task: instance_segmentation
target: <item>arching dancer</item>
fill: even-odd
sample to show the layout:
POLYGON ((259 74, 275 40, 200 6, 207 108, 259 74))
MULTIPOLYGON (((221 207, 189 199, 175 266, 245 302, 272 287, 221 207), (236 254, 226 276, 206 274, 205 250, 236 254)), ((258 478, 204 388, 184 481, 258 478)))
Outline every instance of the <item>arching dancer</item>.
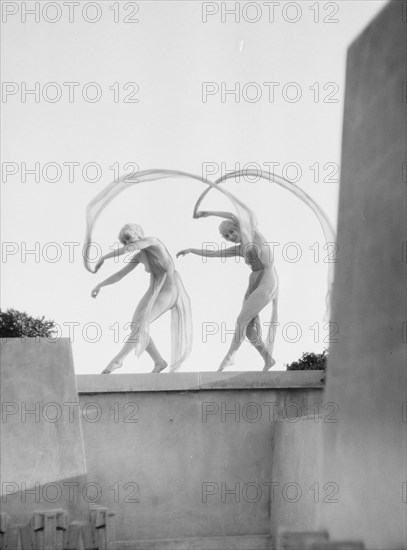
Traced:
POLYGON ((182 177, 195 177, 183 172, 163 170, 148 170, 134 174, 127 174, 110 183, 91 200, 86 209, 86 230, 84 250, 84 264, 86 269, 95 274, 106 260, 128 252, 135 252, 128 265, 95 287, 91 296, 96 297, 104 286, 116 283, 133 270, 137 265, 142 264, 150 275, 150 283, 149 288, 138 305, 132 319, 133 329, 119 353, 114 357, 103 371, 103 374, 108 374, 121 367, 125 357, 134 350, 138 357, 145 349, 149 353, 154 362, 153 372, 160 372, 168 365, 162 357, 150 336, 149 329, 151 323, 167 311, 171 311, 171 357, 170 372, 177 370, 190 354, 192 343, 192 319, 190 301, 179 274, 175 269, 174 263, 169 253, 161 241, 155 237, 144 237, 141 227, 134 224, 127 224, 120 232, 119 239, 124 246, 117 251, 108 253, 99 260, 94 268, 89 258, 89 250, 92 245, 94 228, 97 220, 106 207, 123 191, 134 184, 177 176, 182 177))
MULTIPOLYGON (((243 341, 245 333, 265 360, 264 370, 268 370, 276 363, 272 357, 278 314, 278 282, 273 260, 268 249, 265 250, 265 239, 258 229, 256 219, 253 212, 241 201, 229 192, 221 189, 220 184, 229 179, 239 180, 242 175, 264 179, 277 184, 288 190, 309 206, 316 216, 323 230, 326 242, 335 242, 335 232, 327 216, 320 206, 304 191, 291 182, 273 173, 255 170, 241 170, 235 172, 231 172, 212 183, 207 182, 207 187, 200 196, 195 206, 193 216, 195 218, 213 215, 227 218, 220 226, 220 230, 225 239, 240 243, 238 245, 220 252, 212 252, 195 249, 188 249, 180 251, 177 256, 192 253, 208 257, 225 256, 243 256, 252 270, 242 308, 237 319, 234 337, 229 349, 218 370, 222 370, 233 363, 234 356, 243 341), (205 196, 214 188, 221 191, 228 196, 236 210, 237 215, 226 212, 208 212, 198 211, 205 196), (258 313, 272 300, 272 314, 266 343, 261 342, 261 334, 258 313)), ((334 277, 333 264, 328 264, 328 288, 326 296, 326 312, 325 317, 329 319, 330 307, 330 296, 334 277)))
POLYGON ((218 371, 222 371, 227 367, 233 365, 235 355, 246 335, 250 342, 260 354, 264 361, 264 371, 269 370, 275 363, 272 354, 278 315, 278 280, 271 251, 266 245, 266 240, 254 223, 254 214, 246 207, 247 219, 252 220, 252 226, 243 228, 238 216, 228 212, 210 211, 199 211, 195 208, 194 217, 199 218, 210 216, 217 216, 225 219, 219 226, 220 232, 225 239, 236 244, 224 250, 218 251, 212 251, 190 248, 179 251, 177 257, 186 255, 190 253, 206 257, 243 257, 251 269, 248 288, 244 296, 242 307, 236 321, 235 330, 229 350, 219 366, 218 371), (268 333, 267 341, 263 343, 259 313, 272 301, 272 316, 268 333))
POLYGON ((172 318, 172 360, 170 368, 171 373, 178 368, 190 353, 192 336, 190 302, 179 275, 175 269, 172 258, 161 241, 155 237, 144 237, 142 228, 135 224, 126 224, 119 233, 119 240, 124 246, 120 249, 103 256, 96 266, 96 272, 106 259, 128 252, 136 251, 124 268, 95 287, 92 293, 92 297, 96 298, 102 287, 116 283, 139 265, 143 265, 145 269, 150 275, 150 284, 147 291, 139 303, 132 318, 132 331, 120 351, 101 373, 108 374, 121 367, 125 358, 134 349, 138 357, 145 349, 154 361, 153 373, 159 373, 167 367, 168 363, 163 359, 150 335, 149 325, 167 311, 171 310, 172 318))
MULTIPOLYGON (((206 188, 196 203, 194 211, 194 217, 198 218, 204 215, 219 215, 198 212, 199 205, 210 190, 215 189, 228 197, 236 211, 236 215, 227 213, 226 221, 235 223, 232 231, 238 231, 243 253, 254 272, 264 270, 256 268, 260 265, 255 257, 258 252, 254 239, 260 238, 264 244, 264 237, 258 232, 257 225, 253 212, 241 201, 230 192, 222 188, 219 184, 228 179, 237 178, 243 175, 253 175, 277 184, 285 188, 294 194, 311 208, 321 224, 327 243, 335 241, 335 234, 331 224, 325 213, 319 205, 301 189, 291 182, 273 173, 249 170, 238 171, 227 175, 213 183, 191 173, 175 170, 152 169, 130 174, 126 174, 110 184, 100 192, 89 204, 87 208, 87 228, 85 242, 85 251, 92 243, 92 233, 98 217, 111 201, 124 190, 133 185, 170 178, 190 178, 204 183, 206 188)), ((260 308, 257 299, 263 292, 262 300, 268 302, 273 299, 272 319, 269 328, 269 334, 266 340, 266 347, 272 359, 272 349, 274 341, 275 325, 273 321, 277 320, 277 280, 273 266, 273 276, 269 275, 263 282, 268 282, 268 286, 261 283, 263 277, 251 276, 244 303, 253 293, 256 298, 249 301, 249 305, 255 301, 255 309, 260 308), (275 288, 269 282, 275 278, 275 288), (262 292, 257 292, 258 286, 262 292)), ((188 334, 188 330, 176 330, 172 329, 172 348, 178 350, 173 357, 186 357, 184 351, 190 349, 187 336, 181 341, 175 334, 188 334)), ((329 316, 329 304, 333 278, 333 265, 328 263, 328 289, 326 297, 326 315, 329 316)), ((94 273, 87 255, 83 259, 87 270, 94 273)), ((191 326, 186 311, 182 317, 185 327, 191 326)), ((257 331, 256 317, 252 317, 254 321, 248 333, 257 331)), ((266 359, 265 364, 265 370, 271 367, 274 360, 266 359)), ((265 254, 260 247, 261 254, 265 263, 270 250, 265 254)), ((172 365, 179 366, 180 360, 172 360, 172 365)), ((230 359, 225 358, 225 363, 220 367, 224 368, 230 359)), ((265 268, 268 275, 270 268, 268 264, 265 268)), ((249 307, 242 313, 250 314, 249 307)), ((112 253, 104 257, 114 257, 112 253)), ((138 353, 142 347, 138 344, 138 353)), ((270 257, 269 263, 273 261, 270 257)))
MULTIPOLYGON (((274 173, 265 171, 248 169, 228 173, 217 180, 214 185, 212 184, 205 189, 197 201, 194 212, 195 215, 203 199, 210 191, 213 187, 219 189, 219 184, 228 180, 234 180, 238 181, 243 176, 263 179, 276 184, 288 190, 308 206, 314 213, 320 224, 324 234, 326 245, 334 245, 337 250, 336 241, 336 234, 331 222, 327 215, 320 205, 303 190, 292 182, 274 173)), ((239 200, 239 204, 231 199, 234 203, 242 226, 246 234, 249 235, 254 223, 253 213, 244 205, 239 200)), ((334 264, 337 259, 327 264, 328 269, 327 278, 327 290, 325 300, 326 307, 325 314, 325 318, 328 322, 330 315, 330 300, 334 277, 334 264)))

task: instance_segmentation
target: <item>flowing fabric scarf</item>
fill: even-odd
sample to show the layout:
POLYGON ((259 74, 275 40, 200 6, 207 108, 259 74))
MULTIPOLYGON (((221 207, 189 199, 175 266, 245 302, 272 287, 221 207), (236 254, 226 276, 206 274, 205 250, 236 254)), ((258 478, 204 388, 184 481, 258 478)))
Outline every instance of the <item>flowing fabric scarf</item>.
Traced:
MULTIPOLYGON (((131 174, 127 174, 112 182, 103 189, 91 200, 86 209, 86 232, 84 250, 84 264, 86 269, 94 274, 95 270, 92 268, 88 252, 92 244, 92 234, 97 220, 103 211, 113 199, 126 189, 134 185, 141 184, 147 182, 176 177, 191 178, 201 182, 210 187, 207 189, 214 188, 228 197, 235 208, 238 218, 242 220, 242 225, 246 228, 254 227, 256 223, 254 215, 246 205, 231 193, 206 180, 199 176, 190 173, 174 170, 152 169, 131 174)), ((248 240, 251 240, 253 234, 249 228, 248 240)))
MULTIPOLYGON (((194 210, 194 217, 198 215, 198 210, 203 200, 212 188, 215 187, 220 190, 219 184, 229 179, 239 178, 243 176, 251 176, 264 179, 277 184, 291 192, 308 206, 315 214, 322 228, 325 237, 326 245, 336 243, 336 233, 327 215, 319 204, 304 191, 293 183, 286 179, 271 172, 246 169, 232 172, 218 179, 206 189, 201 194, 196 203, 194 210)), ((237 211, 242 234, 249 238, 249 243, 252 239, 254 228, 257 224, 253 212, 245 205, 240 200, 238 205, 234 203, 235 197, 230 197, 237 211)), ((334 277, 334 267, 333 262, 328 262, 327 291, 325 301, 326 306, 325 319, 329 321, 330 313, 330 300, 334 277)))
MULTIPOLYGON (((306 193, 293 183, 273 173, 254 170, 242 170, 227 174, 214 182, 209 181, 199 176, 186 172, 175 170, 151 169, 123 176, 109 184, 103 189, 91 200, 86 209, 86 231, 84 249, 84 264, 86 269, 91 272, 95 272, 91 265, 88 252, 92 244, 92 236, 97 219, 110 202, 126 189, 134 185, 169 178, 190 178, 204 183, 207 187, 201 194, 193 210, 193 218, 199 217, 199 208, 203 200, 210 191, 214 189, 228 197, 235 210, 239 223, 243 242, 252 242, 257 223, 256 217, 249 207, 227 190, 223 189, 220 184, 226 180, 246 176, 260 177, 283 187, 295 195, 311 208, 321 225, 326 240, 326 244, 335 242, 335 232, 327 216, 321 207, 306 193)), ((174 312, 172 324, 172 370, 178 368, 191 349, 190 334, 188 327, 192 321, 186 318, 190 313, 183 307, 183 314, 179 308, 173 308, 174 312)), ((332 262, 328 266, 328 288, 326 296, 326 318, 329 318, 330 304, 330 298, 334 274, 332 262)), ((273 326, 271 323, 269 332, 268 347, 272 346, 274 339, 270 337, 273 326)), ((277 311, 273 311, 272 320, 276 320, 277 311)), ((144 345, 136 351, 138 355, 141 349, 146 349, 144 345)), ((148 336, 148 323, 144 323, 146 327, 146 333, 148 336)), ((147 337, 143 337, 143 342, 147 341, 147 337)))

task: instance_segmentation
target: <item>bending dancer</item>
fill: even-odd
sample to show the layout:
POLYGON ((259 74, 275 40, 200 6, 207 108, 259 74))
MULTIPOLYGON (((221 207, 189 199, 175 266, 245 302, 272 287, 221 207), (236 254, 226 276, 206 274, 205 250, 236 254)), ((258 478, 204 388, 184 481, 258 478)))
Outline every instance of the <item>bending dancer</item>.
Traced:
POLYGON ((237 318, 234 336, 228 352, 218 368, 218 372, 233 364, 235 355, 246 335, 251 343, 265 360, 263 371, 268 371, 275 363, 272 354, 277 317, 278 280, 270 250, 265 246, 266 238, 260 233, 255 225, 252 226, 251 239, 247 238, 247 232, 242 231, 238 217, 228 212, 209 212, 201 211, 194 214, 196 218, 211 216, 217 216, 225 219, 219 226, 220 232, 225 239, 237 244, 222 251, 210 251, 191 248, 182 250, 177 253, 177 257, 186 255, 190 253, 206 257, 243 257, 251 269, 248 288, 245 294, 242 308, 237 318), (266 345, 262 340, 259 313, 272 300, 273 311, 266 345))
POLYGON ((159 373, 169 365, 162 357, 149 334, 149 325, 167 311, 171 310, 172 338, 172 359, 170 368, 171 372, 175 371, 190 353, 192 336, 190 302, 179 275, 175 268, 173 261, 169 253, 161 241, 154 237, 144 237, 142 228, 135 224, 127 224, 120 230, 119 239, 124 246, 117 251, 109 253, 102 257, 96 265, 95 272, 100 268, 105 260, 126 253, 136 252, 131 258, 130 262, 124 268, 95 287, 92 292, 92 297, 96 298, 102 287, 116 283, 140 264, 144 265, 145 269, 150 275, 150 287, 139 303, 132 318, 132 331, 121 350, 110 362, 101 374, 108 374, 121 367, 125 358, 134 349, 138 357, 145 349, 155 363, 152 372, 159 373))

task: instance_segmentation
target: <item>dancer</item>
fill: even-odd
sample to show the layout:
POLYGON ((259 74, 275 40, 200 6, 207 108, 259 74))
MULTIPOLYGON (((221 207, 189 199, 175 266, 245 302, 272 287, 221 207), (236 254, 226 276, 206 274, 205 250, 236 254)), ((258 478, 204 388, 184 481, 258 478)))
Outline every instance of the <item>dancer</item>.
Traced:
MULTIPOLYGON (((191 248, 179 251, 176 256, 183 256, 190 253, 206 257, 243 257, 252 271, 249 278, 249 285, 244 297, 242 308, 238 316, 233 339, 227 354, 219 366, 218 371, 222 371, 227 367, 233 365, 235 355, 246 335, 251 343, 264 359, 264 371, 268 371, 275 363, 272 354, 277 318, 278 281, 270 249, 265 245, 266 240, 254 224, 250 232, 252 240, 249 240, 242 230, 238 217, 229 212, 207 211, 195 211, 194 218, 213 216, 225 218, 219 227, 220 232, 225 239, 236 244, 229 248, 219 251, 213 251, 191 248), (272 301, 272 317, 266 345, 262 339, 259 312, 272 301)), ((247 209, 250 218, 254 220, 251 210, 247 209)))
POLYGON ((165 369, 168 365, 159 352, 149 333, 149 325, 167 311, 171 310, 172 338, 172 356, 170 371, 175 372, 190 353, 192 340, 192 330, 190 302, 179 275, 175 269, 173 261, 169 253, 161 241, 155 237, 144 237, 142 228, 135 224, 127 224, 120 230, 119 239, 124 246, 117 251, 109 253, 102 257, 96 265, 95 272, 101 267, 105 260, 129 252, 136 251, 128 264, 124 268, 101 283, 94 288, 91 295, 96 299, 102 287, 116 283, 140 264, 144 265, 145 269, 150 275, 150 286, 138 305, 132 319, 133 330, 120 351, 102 372, 102 374, 109 374, 122 366, 124 358, 134 349, 138 357, 145 349, 155 363, 152 372, 158 373, 165 369))
MULTIPOLYGON (((244 203, 220 185, 225 180, 254 175, 284 188, 294 194, 313 211, 322 227, 327 244, 335 242, 335 233, 329 220, 322 208, 308 195, 293 183, 275 174, 261 171, 246 170, 229 173, 213 182, 196 175, 176 170, 151 169, 124 175, 101 190, 89 203, 86 210, 86 232, 84 250, 84 265, 89 272, 94 273, 88 251, 92 244, 92 237, 98 217, 115 198, 129 187, 170 178, 189 178, 204 183, 206 188, 201 194, 195 206, 194 213, 195 218, 211 215, 220 215, 226 218, 225 222, 231 224, 222 226, 225 237, 232 240, 237 245, 218 254, 232 256, 242 255, 252 270, 247 291, 236 329, 236 340, 218 369, 221 370, 232 363, 234 354, 241 344, 245 332, 256 347, 265 359, 265 371, 272 367, 274 363, 272 356, 277 317, 277 279, 273 263, 273 258, 269 258, 269 250, 264 249, 264 238, 258 230, 254 214, 244 203), (228 197, 236 211, 236 215, 228 213, 197 212, 200 204, 204 198, 212 189, 228 197), (271 300, 273 304, 272 316, 265 344, 260 343, 260 329, 258 314, 271 300)), ((184 329, 172 330, 172 349, 176 350, 170 370, 176 369, 190 352, 190 316, 185 305, 185 312, 180 318, 184 329), (176 334, 183 335, 183 339, 177 338, 176 334)), ((330 298, 334 273, 333 264, 328 264, 328 290, 326 296, 326 316, 329 320, 330 298)), ((138 344, 136 348, 138 355, 143 349, 143 345, 138 344)), ((216 256, 217 254, 206 252, 206 256, 216 256)), ((103 284, 110 284, 116 280, 108 281, 103 284)), ((138 245, 144 241, 140 236, 138 245)), ((182 285, 178 275, 175 279, 182 285)), ((172 313, 179 310, 173 306, 172 313)), ((182 251, 177 255, 182 255, 188 252, 182 251)), ((190 304, 186 296, 184 303, 190 304)), ((115 254, 108 254, 103 260, 115 254)), ((202 256, 202 251, 195 252, 202 256)))

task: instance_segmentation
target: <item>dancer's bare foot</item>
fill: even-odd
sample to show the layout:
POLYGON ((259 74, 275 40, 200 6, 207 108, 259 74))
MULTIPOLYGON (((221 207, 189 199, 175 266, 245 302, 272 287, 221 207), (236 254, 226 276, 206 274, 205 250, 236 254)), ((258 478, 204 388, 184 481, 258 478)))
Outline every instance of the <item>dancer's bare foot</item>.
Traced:
POLYGON ((219 372, 223 371, 226 368, 233 365, 234 363, 234 362, 233 358, 230 358, 226 357, 221 363, 218 369, 216 370, 219 372))
POLYGON ((108 366, 103 370, 101 374, 109 374, 115 370, 121 368, 122 366, 122 362, 117 362, 111 361, 108 366))
POLYGON ((265 372, 269 370, 275 365, 276 361, 271 357, 270 357, 265 360, 265 364, 263 370, 263 372, 265 372))
POLYGON ((154 373, 158 373, 165 369, 168 365, 168 364, 165 360, 159 361, 161 362, 156 363, 152 371, 150 372, 154 373))

